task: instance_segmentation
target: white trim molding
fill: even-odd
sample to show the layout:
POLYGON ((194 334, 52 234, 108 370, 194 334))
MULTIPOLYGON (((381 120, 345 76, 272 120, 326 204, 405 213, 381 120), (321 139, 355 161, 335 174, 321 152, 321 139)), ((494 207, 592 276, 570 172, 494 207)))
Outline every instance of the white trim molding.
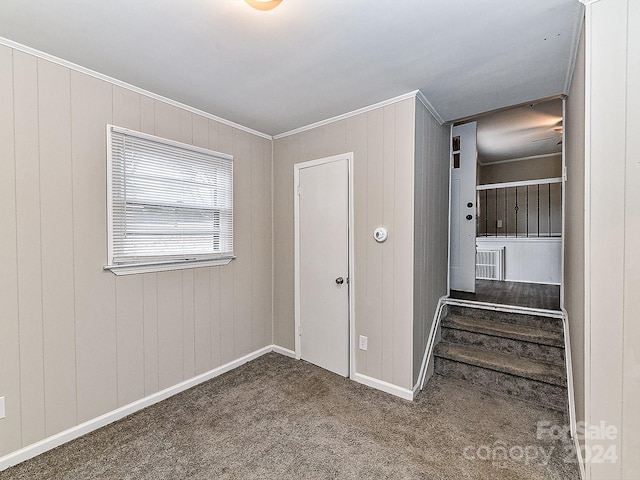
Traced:
POLYGON ((273 352, 295 359, 296 355, 295 351, 279 346, 274 344, 273 346, 272 344, 273 352))
POLYGON ((414 397, 417 389, 422 390, 424 387, 429 363, 433 355, 433 352, 436 342, 435 342, 442 315, 442 311, 447 302, 447 296, 442 296, 438 301, 435 311, 425 349, 417 384, 414 388, 414 397))
POLYGON ((437 111, 421 91, 417 90, 352 111, 292 130, 278 134, 273 136, 239 124, 155 93, 117 79, 74 63, 0 36, 0 44, 70 69, 148 97, 168 104, 226 125, 266 139, 273 140, 299 133, 344 119, 411 98, 416 97, 442 126, 445 122, 437 111))
POLYGON ((290 350, 274 345, 268 345, 244 356, 204 373, 104 414, 39 441, 16 451, 0 457, 0 472, 4 470, 98 429, 154 404, 159 402, 232 370, 267 353, 274 352, 288 356, 293 356, 290 350))
POLYGON ((563 181, 562 177, 556 177, 552 178, 547 178, 532 180, 489 184, 477 185, 476 188, 477 191, 493 189, 510 188, 514 187, 531 186, 545 184, 549 184, 562 183, 563 181))
POLYGON ((448 296, 445 304, 450 305, 475 308, 510 313, 526 314, 553 318, 562 319, 564 314, 560 311, 534 308, 511 305, 498 304, 466 300, 454 299, 448 296))
POLYGON ((353 183, 354 175, 354 155, 352 151, 341 154, 297 163, 293 165, 294 175, 293 193, 294 197, 294 314, 295 324, 294 328, 295 342, 295 359, 301 359, 301 342, 300 329, 301 315, 300 306, 301 302, 300 293, 300 252, 299 223, 300 201, 299 189, 300 181, 300 171, 303 169, 333 162, 346 160, 348 167, 348 249, 348 262, 347 287, 348 291, 349 345, 348 357, 349 367, 349 377, 352 378, 355 373, 355 305, 353 292, 355 291, 355 235, 354 231, 355 217, 354 204, 355 204, 353 183))
POLYGON ((358 115, 415 97, 420 100, 434 117, 442 126, 443 122, 441 117, 436 111, 423 94, 417 90, 386 100, 358 109, 304 126, 272 136, 274 140, 297 134, 358 115))
POLYGON ((237 257, 229 256, 212 259, 188 260, 165 262, 146 263, 136 264, 127 264, 107 265, 102 268, 108 270, 117 275, 127 275, 179 270, 196 268, 227 265, 237 257))
POLYGON ((402 387, 377 379, 358 373, 352 375, 351 379, 359 383, 382 391, 409 401, 413 401, 417 385, 412 390, 402 387))
POLYGON ((435 108, 427 98, 422 91, 418 90, 416 93, 416 98, 420 101, 436 120, 440 124, 438 125, 443 125, 445 122, 441 116, 435 108))
POLYGON ((106 75, 35 49, 0 36, 0 45, 4 45, 8 47, 56 64, 123 88, 182 109, 226 125, 246 132, 269 140, 273 140, 272 136, 244 126, 190 106, 135 86, 106 75))
MULTIPOLYGON (((564 91, 563 100, 569 93, 577 58, 581 36, 580 33, 584 26, 585 15, 583 10, 583 15, 579 16, 576 20, 574 25, 573 40, 571 47, 570 55, 568 60, 569 66, 565 79, 564 86, 564 91)), ((582 4, 592 3, 599 0, 580 0, 582 4)), ((564 106, 563 109, 563 118, 567 118, 564 115, 564 106)), ((563 143, 563 152, 564 150, 564 141, 563 143)), ((563 141, 564 139, 564 132, 563 134, 563 141)))
POLYGON ((573 382, 573 372, 570 341, 569 318, 568 312, 562 306, 561 310, 563 314, 562 320, 563 322, 564 344, 565 348, 565 362, 567 381, 568 405, 568 410, 570 425, 570 434, 575 446, 575 450, 578 461, 581 479, 586 479, 586 473, 583 455, 583 450, 580 445, 577 433, 577 426, 575 402, 575 394, 573 382))

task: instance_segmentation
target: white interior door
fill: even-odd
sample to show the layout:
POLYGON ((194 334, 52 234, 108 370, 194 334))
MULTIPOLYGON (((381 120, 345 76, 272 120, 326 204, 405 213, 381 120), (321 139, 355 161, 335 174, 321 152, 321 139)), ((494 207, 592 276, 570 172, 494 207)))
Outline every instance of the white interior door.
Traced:
POLYGON ((476 147, 476 121, 453 127, 452 131, 451 180, 450 260, 450 289, 475 293, 476 220, 476 164, 477 160, 476 147))
POLYGON ((343 156, 299 164, 295 167, 298 192, 296 219, 296 242, 297 248, 296 275, 297 281, 296 304, 299 357, 323 368, 344 376, 349 375, 349 209, 349 158, 343 156))

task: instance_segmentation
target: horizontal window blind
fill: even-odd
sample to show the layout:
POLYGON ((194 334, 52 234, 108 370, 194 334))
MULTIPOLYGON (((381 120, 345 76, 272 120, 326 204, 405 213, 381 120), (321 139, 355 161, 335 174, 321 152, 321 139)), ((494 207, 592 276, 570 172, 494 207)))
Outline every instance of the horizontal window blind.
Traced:
POLYGON ((108 130, 110 185, 110 261, 113 265, 173 261, 208 259, 233 256, 233 163, 231 157, 211 151, 109 125, 108 130))

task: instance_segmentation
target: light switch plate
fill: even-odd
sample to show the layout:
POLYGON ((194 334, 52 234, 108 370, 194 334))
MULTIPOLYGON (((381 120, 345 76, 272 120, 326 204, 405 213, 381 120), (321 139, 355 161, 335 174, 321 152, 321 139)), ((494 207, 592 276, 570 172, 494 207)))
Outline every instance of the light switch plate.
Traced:
POLYGON ((0 398, 0 419, 5 418, 5 397, 3 396, 1 397, 0 398))

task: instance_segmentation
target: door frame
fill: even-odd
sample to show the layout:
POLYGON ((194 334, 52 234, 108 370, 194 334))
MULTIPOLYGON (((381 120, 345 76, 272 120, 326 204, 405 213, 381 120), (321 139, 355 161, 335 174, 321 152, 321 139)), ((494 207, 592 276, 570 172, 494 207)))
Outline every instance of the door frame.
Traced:
MULTIPOLYGON (((567 96, 563 95, 562 98, 562 121, 563 129, 561 135, 562 146, 561 151, 561 159, 562 167, 561 176, 562 180, 561 185, 561 264, 560 297, 560 310, 565 312, 565 249, 566 227, 566 187, 567 177, 566 154, 566 138, 565 134, 566 130, 564 127, 566 124, 566 110, 567 96)), ((574 408, 571 412, 575 411, 574 408)))
MULTIPOLYGON (((567 177, 566 154, 566 131, 564 128, 561 135, 562 142, 561 155, 562 170, 561 175, 561 263, 560 290, 560 310, 565 311, 565 266, 566 212, 566 187, 567 177)), ((451 240, 452 202, 452 168, 453 162, 452 149, 453 131, 454 123, 449 123, 449 191, 448 214, 448 230, 449 234, 447 256, 447 296, 450 297, 451 293, 451 240)), ((562 95, 557 97, 544 98, 537 101, 549 101, 557 98, 561 99, 562 105, 562 112, 563 126, 566 122, 567 95, 562 95)), ((524 104, 505 107, 505 110, 524 105, 524 104)), ((475 118, 491 112, 486 112, 470 118, 475 118)))
MULTIPOLYGON (((454 164, 452 144, 454 136, 453 130, 456 125, 452 122, 449 126, 449 143, 448 145, 449 151, 448 202, 448 217, 447 268, 447 296, 451 296, 451 270, 452 248, 452 239, 451 230, 453 217, 452 210, 454 208, 452 191, 453 173, 453 162, 454 164)), ((473 198, 474 208, 472 213, 474 218, 474 248, 473 261, 474 281, 475 283, 475 267, 477 247, 477 210, 478 206, 476 186, 477 188, 477 173, 474 179, 474 193, 473 198)), ((477 129, 476 132, 476 153, 475 158, 477 170, 477 129)), ((475 118, 462 125, 476 122, 475 118)), ((475 294, 475 285, 473 292, 475 294)))
POLYGON ((448 205, 447 240, 447 297, 451 297, 451 234, 452 212, 452 174, 453 156, 452 152, 453 130, 453 122, 449 126, 449 133, 448 154, 449 162, 448 166, 449 170, 448 179, 448 205))
POLYGON ((299 220, 300 210, 298 190, 300 175, 302 169, 342 160, 347 160, 348 190, 347 200, 348 204, 348 279, 347 286, 349 330, 349 378, 353 378, 355 371, 355 352, 354 348, 355 330, 355 311, 354 302, 355 268, 354 215, 354 167, 353 152, 341 154, 298 163, 294 164, 294 181, 293 185, 294 205, 294 288, 295 332, 295 358, 300 360, 301 356, 300 333, 300 249, 299 220))

